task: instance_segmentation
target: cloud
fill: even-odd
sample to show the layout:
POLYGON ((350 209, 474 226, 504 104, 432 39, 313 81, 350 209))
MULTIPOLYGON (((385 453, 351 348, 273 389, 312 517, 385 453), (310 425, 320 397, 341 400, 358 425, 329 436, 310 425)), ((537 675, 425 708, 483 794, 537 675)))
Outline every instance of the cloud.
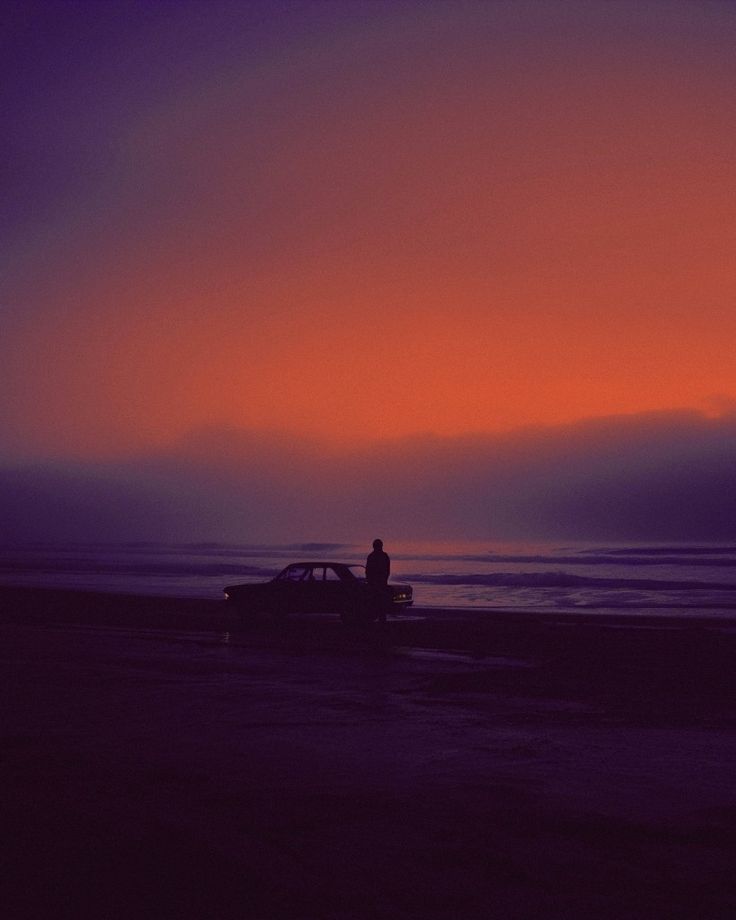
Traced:
POLYGON ((219 428, 197 430, 164 451, 131 461, 90 465, 6 466, 0 473, 0 511, 14 540, 235 540, 239 541, 364 540, 378 532, 391 539, 719 540, 736 538, 736 415, 713 418, 690 410, 651 414, 597 419, 565 426, 521 430, 510 434, 451 438, 424 436, 369 444, 341 453, 320 443, 278 434, 219 428))

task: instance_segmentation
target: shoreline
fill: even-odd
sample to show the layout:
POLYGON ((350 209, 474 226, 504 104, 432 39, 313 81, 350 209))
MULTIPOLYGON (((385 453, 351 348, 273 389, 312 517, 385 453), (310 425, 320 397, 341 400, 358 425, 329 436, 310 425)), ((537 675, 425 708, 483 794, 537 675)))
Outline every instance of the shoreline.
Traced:
MULTIPOLYGON (((243 625, 222 599, 185 596, 126 593, 100 590, 0 584, 0 619, 26 618, 26 622, 57 618, 62 622, 120 619, 120 625, 200 626, 206 629, 219 629, 243 625)), ((423 607, 418 605, 389 616, 391 626, 405 627, 411 623, 420 630, 419 622, 439 624, 495 623, 588 625, 637 629, 650 627, 661 629, 736 628, 736 610, 722 607, 652 608, 641 609, 601 607, 591 608, 539 608, 459 606, 423 607)), ((293 626, 302 619, 317 628, 327 622, 337 622, 337 617, 323 616, 289 617, 288 625, 293 626)))
POLYGON ((0 626, 77 628, 132 635, 156 632, 163 640, 191 633, 227 642, 257 654, 280 652, 342 658, 346 656, 448 654, 474 661, 505 659, 529 663, 526 671, 460 681, 452 692, 463 692, 469 685, 485 693, 490 686, 502 692, 523 692, 535 698, 569 698, 629 721, 661 717, 666 724, 736 725, 736 627, 729 621, 705 615, 682 617, 566 612, 531 613, 510 609, 499 610, 412 608, 404 614, 389 618, 385 626, 376 623, 360 629, 345 627, 335 615, 292 616, 277 624, 264 619, 242 623, 224 601, 44 589, 0 588, 0 626))

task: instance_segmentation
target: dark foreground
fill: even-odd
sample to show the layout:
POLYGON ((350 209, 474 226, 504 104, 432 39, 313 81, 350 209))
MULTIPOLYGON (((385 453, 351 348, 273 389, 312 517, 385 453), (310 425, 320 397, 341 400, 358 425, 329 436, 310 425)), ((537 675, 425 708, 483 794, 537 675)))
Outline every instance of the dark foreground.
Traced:
POLYGON ((736 917, 736 624, 707 620, 635 620, 611 617, 415 611, 417 617, 356 633, 322 617, 288 624, 282 629, 236 627, 218 603, 0 589, 2 678, 3 918, 294 918, 300 920, 435 918, 598 918, 711 920, 736 917))

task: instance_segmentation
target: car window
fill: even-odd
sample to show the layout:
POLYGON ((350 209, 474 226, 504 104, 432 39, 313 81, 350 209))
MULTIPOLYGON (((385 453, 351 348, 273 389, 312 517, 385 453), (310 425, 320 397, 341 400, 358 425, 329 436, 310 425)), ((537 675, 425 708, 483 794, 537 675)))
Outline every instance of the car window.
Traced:
POLYGON ((304 566, 291 566, 284 571, 280 577, 280 580, 293 581, 302 581, 307 574, 308 568, 304 566))
POLYGON ((365 580, 365 567, 362 565, 356 565, 349 565, 348 568, 353 577, 359 580, 365 580))
POLYGON ((331 582, 337 582, 341 580, 341 579, 336 570, 332 567, 325 567, 325 580, 331 582))
POLYGON ((325 571, 324 567, 320 566, 314 566, 311 570, 310 580, 323 581, 325 576, 325 571))

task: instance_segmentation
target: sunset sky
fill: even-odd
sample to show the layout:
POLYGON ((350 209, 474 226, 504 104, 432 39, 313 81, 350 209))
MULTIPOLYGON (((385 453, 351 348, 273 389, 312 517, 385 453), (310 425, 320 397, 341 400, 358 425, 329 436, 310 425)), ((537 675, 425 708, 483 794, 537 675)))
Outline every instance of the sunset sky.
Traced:
POLYGON ((728 2, 349 2, 130 2, 22 2, 3 4, 2 49, 3 174, 0 201, 3 262, 0 325, 0 449, 7 462, 50 460, 102 462, 168 450, 204 428, 326 440, 341 449, 423 433, 452 438, 574 425, 586 419, 694 410, 703 421, 732 414, 736 395, 736 260, 733 255, 736 221, 736 6, 728 2))

